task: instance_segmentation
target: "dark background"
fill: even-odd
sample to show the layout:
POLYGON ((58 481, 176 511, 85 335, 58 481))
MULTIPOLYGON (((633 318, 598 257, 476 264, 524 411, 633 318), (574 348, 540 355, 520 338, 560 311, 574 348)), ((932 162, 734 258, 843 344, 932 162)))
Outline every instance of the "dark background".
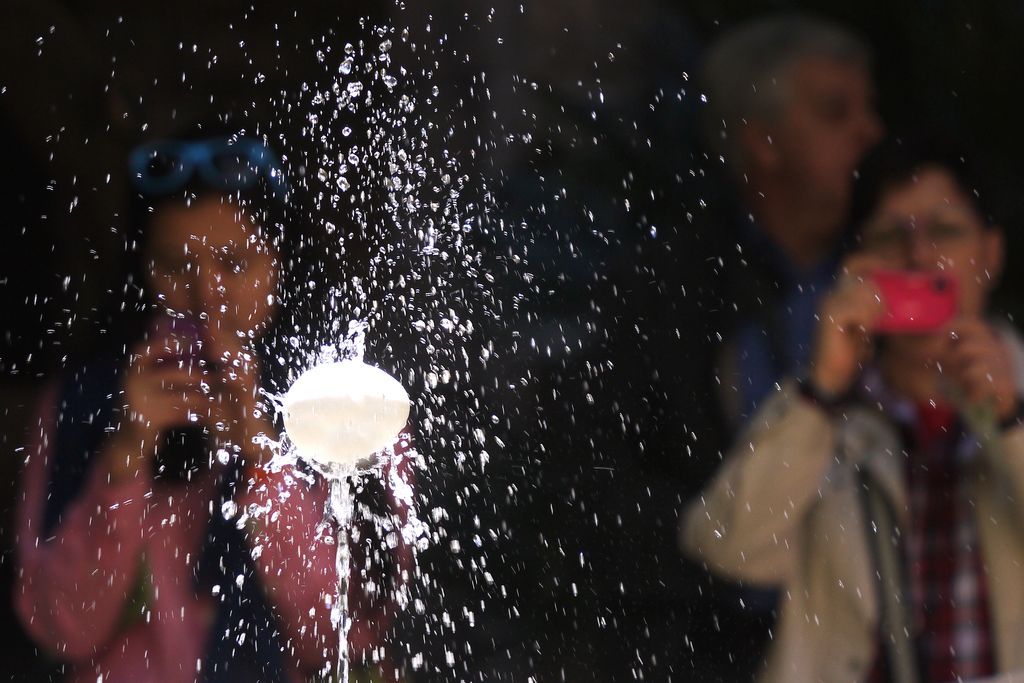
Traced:
MULTIPOLYGON (((726 27, 769 12, 799 10, 834 19, 862 34, 874 48, 880 113, 892 133, 937 128, 974 149, 994 182, 1008 237, 1009 259, 996 307, 1015 318, 1022 315, 1020 166, 1024 9, 1010 0, 982 3, 911 0, 858 3, 697 1, 497 3, 493 9, 466 1, 398 9, 366 2, 247 7, 246 3, 5 2, 0 31, 0 227, 0 395, 0 571, 4 620, 18 630, 8 602, 14 567, 12 524, 24 436, 35 397, 62 368, 109 345, 129 259, 124 250, 125 154, 139 138, 174 129, 183 121, 224 113, 284 137, 290 172, 312 164, 319 151, 303 135, 299 84, 327 82, 338 60, 319 61, 316 52, 362 35, 359 17, 448 36, 436 55, 440 106, 431 114, 470 173, 491 178, 499 209, 515 229, 475 237, 495 282, 503 316, 481 318, 474 343, 494 340, 500 361, 471 369, 484 409, 470 408, 465 391, 449 397, 452 413, 495 413, 503 443, 486 471, 457 471, 436 439, 424 445, 437 467, 421 484, 426 504, 450 509, 449 533, 469 547, 479 525, 497 532, 483 552, 505 598, 472 580, 442 547, 422 557, 436 584, 423 595, 433 612, 487 602, 475 626, 431 640, 415 618, 405 625, 410 643, 423 641, 429 661, 443 662, 445 648, 457 653, 458 665, 423 671, 429 680, 741 680, 758 658, 766 619, 726 600, 714 581, 678 557, 673 536, 679 509, 714 469, 728 437, 719 426, 708 370, 725 323, 716 259, 734 247, 732 235, 706 227, 719 199, 718 164, 703 155, 695 130, 700 90, 694 78, 702 48, 726 27), (488 96, 473 79, 485 71, 488 96)), ((20 634, 0 654, 0 671, 14 680, 43 680, 58 669, 20 634)), ((309 227, 346 219, 310 209, 309 227)), ((325 269, 325 281, 345 279, 345 263, 325 269)))

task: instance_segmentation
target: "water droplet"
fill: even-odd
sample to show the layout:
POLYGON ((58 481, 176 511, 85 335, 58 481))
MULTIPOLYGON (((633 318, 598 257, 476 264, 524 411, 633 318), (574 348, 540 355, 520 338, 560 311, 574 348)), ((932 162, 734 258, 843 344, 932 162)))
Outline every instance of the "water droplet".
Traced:
POLYGON ((235 517, 238 511, 238 505, 232 500, 226 500, 221 506, 221 512, 224 519, 231 519, 235 517))

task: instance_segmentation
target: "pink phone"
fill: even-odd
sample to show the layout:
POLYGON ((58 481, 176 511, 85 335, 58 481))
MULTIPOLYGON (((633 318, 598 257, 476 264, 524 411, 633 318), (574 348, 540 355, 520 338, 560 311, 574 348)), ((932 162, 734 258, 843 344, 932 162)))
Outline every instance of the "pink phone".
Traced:
POLYGON ((909 333, 926 333, 936 331, 955 317, 957 310, 957 284, 955 278, 943 271, 914 271, 880 270, 872 273, 871 277, 879 291, 885 308, 885 314, 876 326, 875 332, 890 334, 909 333))

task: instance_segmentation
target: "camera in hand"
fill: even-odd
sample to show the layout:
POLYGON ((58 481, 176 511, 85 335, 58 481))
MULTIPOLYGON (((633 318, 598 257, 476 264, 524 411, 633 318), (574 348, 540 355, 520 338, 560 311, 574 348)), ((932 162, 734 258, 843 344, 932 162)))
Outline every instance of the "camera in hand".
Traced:
POLYGON ((937 331, 953 319, 957 312, 957 283, 954 277, 943 271, 915 271, 879 270, 872 273, 871 277, 878 290, 885 308, 885 313, 875 328, 875 332, 886 334, 923 334, 937 331))
POLYGON ((189 425, 168 429, 162 436, 155 458, 153 475, 155 480, 173 483, 190 481, 199 471, 209 466, 212 443, 209 432, 205 426, 197 425, 189 425))
MULTIPOLYGON (((213 445, 210 433, 205 425, 187 423, 167 430, 162 434, 154 463, 154 479, 169 482, 187 482, 200 470, 209 466, 213 445)), ((177 364, 187 366, 192 374, 211 374, 217 371, 216 365, 207 360, 203 352, 203 327, 198 320, 189 316, 175 317, 158 316, 153 322, 150 339, 164 343, 162 350, 157 354, 157 363, 177 364)))

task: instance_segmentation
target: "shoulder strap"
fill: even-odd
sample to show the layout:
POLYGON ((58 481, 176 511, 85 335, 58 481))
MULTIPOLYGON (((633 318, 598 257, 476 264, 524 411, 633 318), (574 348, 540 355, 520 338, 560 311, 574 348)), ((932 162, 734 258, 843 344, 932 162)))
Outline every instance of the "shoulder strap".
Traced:
POLYGON ((857 476, 868 541, 872 557, 872 562, 878 582, 879 608, 879 630, 890 680, 894 683, 917 683, 921 681, 917 646, 914 638, 909 606, 909 594, 907 590, 901 551, 901 536, 889 501, 864 470, 859 470, 857 476))

